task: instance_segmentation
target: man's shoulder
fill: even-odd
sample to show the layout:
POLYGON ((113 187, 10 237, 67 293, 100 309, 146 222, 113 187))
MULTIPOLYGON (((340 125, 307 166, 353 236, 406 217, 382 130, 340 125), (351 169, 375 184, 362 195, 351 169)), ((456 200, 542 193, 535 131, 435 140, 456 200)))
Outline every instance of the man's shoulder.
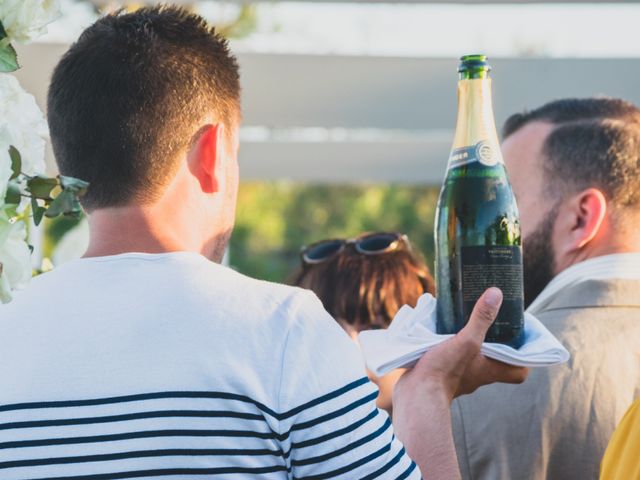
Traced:
POLYGON ((475 448, 488 439, 487 434, 497 440, 502 435, 504 441, 529 445, 535 450, 560 435, 557 425, 563 425, 563 435, 578 435, 578 431, 589 432, 597 443, 612 432, 607 429, 617 421, 618 405, 630 401, 640 385, 640 367, 637 363, 636 347, 640 342, 640 307, 634 299, 637 295, 632 289, 639 282, 627 280, 604 281, 590 280, 573 285, 558 293, 555 299, 534 315, 552 332, 571 354, 571 359, 567 363, 546 368, 534 368, 524 384, 515 386, 502 384, 489 385, 470 396, 456 400, 453 412, 458 445, 471 442, 466 448, 475 448), (593 409, 597 404, 597 419, 593 409))
POLYGON ((559 310, 567 310, 587 308, 613 308, 624 307, 640 309, 640 279, 587 279, 575 283, 557 291, 549 300, 537 315, 543 316, 548 312, 559 310))
POLYGON ((114 303, 126 304, 131 303, 139 304, 138 311, 151 310, 165 303, 186 316, 190 313, 192 319, 218 318, 222 314, 247 321, 264 322, 266 317, 295 317, 297 311, 316 297, 311 292, 292 286, 251 278, 228 267, 212 262, 198 255, 184 254, 164 257, 156 256, 130 255, 120 258, 91 259, 71 262, 33 279, 30 285, 22 291, 16 292, 14 302, 2 307, 7 317, 13 315, 24 316, 27 311, 35 315, 40 311, 50 309, 52 305, 67 305, 75 310, 85 309, 99 312, 101 303, 110 311, 114 303))
POLYGON ((589 399, 594 396, 593 385, 600 385, 599 391, 606 392, 611 402, 615 402, 616 397, 613 393, 621 394, 621 389, 615 385, 621 376, 626 376, 631 390, 640 385, 638 374, 640 369, 635 358, 636 347, 640 342, 640 306, 635 299, 639 293, 632 290, 636 285, 640 288, 640 282, 627 280, 604 281, 598 280, 589 280, 571 286, 562 291, 544 308, 535 312, 535 316, 552 332, 571 354, 570 362, 546 368, 534 368, 525 383, 518 386, 499 384, 484 387, 471 397, 459 399, 459 408, 475 415, 485 408, 491 408, 493 414, 506 418, 512 415, 514 423, 527 410, 540 412, 565 410, 568 414, 576 403, 586 407, 589 399), (499 404, 501 409, 493 409, 499 404))
POLYGON ((208 282, 199 282, 192 287, 197 290, 197 294, 215 303, 224 303, 228 302, 235 303, 241 312, 244 309, 256 308, 265 313, 275 312, 283 316, 295 316, 300 309, 313 302, 316 297, 312 292, 298 287, 271 281, 253 278, 228 267, 211 262, 208 262, 201 267, 209 274, 203 278, 209 278, 208 282))
POLYGON ((557 292, 544 307, 533 313, 569 350, 583 351, 586 344, 592 347, 599 345, 605 348, 610 341, 624 341, 625 337, 632 341, 640 336, 640 324, 637 320, 640 315, 640 280, 586 280, 570 286, 557 292))

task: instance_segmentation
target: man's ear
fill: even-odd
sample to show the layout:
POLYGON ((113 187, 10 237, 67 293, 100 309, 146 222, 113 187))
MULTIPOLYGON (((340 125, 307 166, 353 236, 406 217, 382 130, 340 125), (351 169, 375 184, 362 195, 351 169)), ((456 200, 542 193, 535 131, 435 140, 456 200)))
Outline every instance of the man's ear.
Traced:
POLYGON ((196 135, 189 153, 189 166, 192 173, 198 180, 204 193, 215 193, 219 191, 222 180, 221 176, 223 171, 222 166, 223 158, 221 154, 223 146, 222 140, 223 124, 217 124, 215 125, 207 125, 201 128, 196 135))
POLYGON ((595 188, 589 188, 573 196, 565 207, 565 214, 559 217, 564 219, 561 221, 560 228, 564 230, 563 236, 566 238, 563 248, 566 253, 575 252, 581 249, 594 239, 602 229, 607 211, 607 201, 605 195, 599 190, 595 188))

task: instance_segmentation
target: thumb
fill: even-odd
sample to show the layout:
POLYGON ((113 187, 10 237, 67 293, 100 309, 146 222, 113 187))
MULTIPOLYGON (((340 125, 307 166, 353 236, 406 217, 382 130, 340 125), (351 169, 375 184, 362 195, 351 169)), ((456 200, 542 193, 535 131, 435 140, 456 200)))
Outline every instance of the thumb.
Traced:
POLYGON ((483 342, 487 332, 495 319, 502 303, 503 297, 501 290, 495 287, 492 287, 485 291, 476 303, 466 326, 458 334, 462 340, 473 342, 479 347, 483 342))

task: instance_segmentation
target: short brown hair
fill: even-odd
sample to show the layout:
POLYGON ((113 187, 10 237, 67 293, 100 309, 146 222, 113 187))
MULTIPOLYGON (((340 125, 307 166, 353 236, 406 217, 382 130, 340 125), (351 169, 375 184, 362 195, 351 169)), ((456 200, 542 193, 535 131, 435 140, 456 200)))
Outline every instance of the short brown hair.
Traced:
POLYGON ((343 321, 353 326, 358 330, 387 327, 399 309, 405 304, 415 307, 418 299, 424 292, 435 294, 435 284, 427 266, 420 255, 412 249, 407 240, 406 246, 394 251, 375 255, 365 255, 357 252, 353 245, 349 245, 340 253, 321 263, 311 265, 305 264, 293 275, 292 284, 314 291, 322 302, 325 308, 335 319, 343 321))
POLYGON ((178 169, 178 154, 190 144, 201 121, 210 114, 230 131, 238 125, 240 112, 240 91, 238 66, 225 41, 199 16, 177 7, 141 8, 133 13, 118 12, 104 17, 86 29, 61 59, 53 74, 48 96, 48 116, 54 153, 61 173, 88 181, 90 185, 81 202, 89 209, 119 206, 132 202, 145 203, 156 199, 178 169))
POLYGON ((513 115, 504 123, 503 138, 508 137, 529 123, 536 121, 552 124, 554 128, 545 140, 543 151, 545 156, 544 175, 548 193, 556 196, 570 194, 591 187, 599 188, 614 206, 622 208, 640 205, 640 109, 631 103, 620 99, 608 98, 559 99, 532 111, 513 115))

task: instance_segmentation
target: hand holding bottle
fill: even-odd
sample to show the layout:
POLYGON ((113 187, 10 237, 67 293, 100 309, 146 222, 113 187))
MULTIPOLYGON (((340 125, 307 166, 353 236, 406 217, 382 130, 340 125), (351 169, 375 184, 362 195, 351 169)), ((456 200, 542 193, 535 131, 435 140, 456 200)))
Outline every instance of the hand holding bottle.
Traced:
POLYGON ((471 393, 481 386, 495 382, 512 383, 522 383, 528 375, 528 369, 505 364, 485 357, 479 351, 487 331, 495 319, 502 302, 502 292, 496 288, 490 288, 480 298, 476 304, 468 323, 461 331, 448 341, 425 353, 416 366, 402 377, 396 387, 401 397, 404 383, 416 381, 430 384, 430 388, 436 387, 444 391, 449 401, 460 395, 471 393), (410 377, 420 377, 414 380, 410 377))
POLYGON ((456 396, 473 392, 482 385, 498 382, 511 383, 521 383, 527 378, 528 369, 505 364, 488 359, 480 354, 480 348, 487 332, 498 314, 502 300, 502 294, 498 288, 490 288, 480 297, 473 310, 467 325, 454 337, 426 353, 413 368, 403 375, 396 385, 393 396, 394 426, 398 437, 404 444, 410 457, 418 464, 424 478, 453 480, 460 477, 451 428, 450 405, 456 396))

